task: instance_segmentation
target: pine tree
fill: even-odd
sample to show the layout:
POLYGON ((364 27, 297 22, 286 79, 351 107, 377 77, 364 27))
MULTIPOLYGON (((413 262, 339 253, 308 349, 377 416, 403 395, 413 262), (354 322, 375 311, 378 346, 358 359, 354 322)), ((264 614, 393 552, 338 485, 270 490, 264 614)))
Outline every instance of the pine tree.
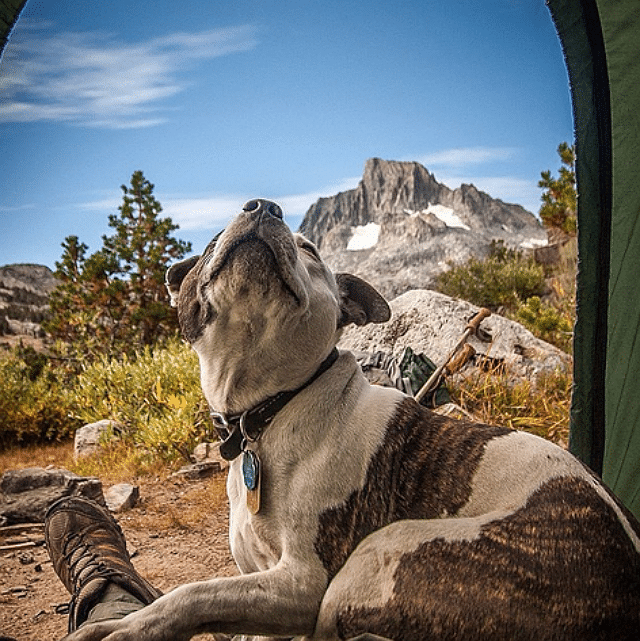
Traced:
POLYGON ((113 236, 103 238, 105 251, 116 259, 120 266, 120 272, 126 280, 128 301, 124 313, 129 332, 139 345, 148 345, 175 328, 175 317, 169 306, 169 301, 164 282, 164 278, 169 262, 180 259, 191 250, 191 245, 169 235, 179 227, 169 218, 159 218, 163 207, 153 195, 154 185, 145 179, 141 171, 137 171, 132 175, 130 187, 122 185, 123 203, 119 208, 120 215, 109 215, 109 226, 116 230, 113 236))
POLYGON ((541 196, 542 204, 539 213, 544 225, 549 228, 559 229, 570 235, 575 235, 577 222, 576 215, 577 205, 575 167, 575 148, 564 142, 559 145, 557 150, 563 166, 560 167, 558 179, 551 176, 551 171, 541 172, 541 179, 537 185, 546 190, 541 196))
POLYGON ((79 311, 85 307, 86 298, 84 288, 82 284, 85 256, 88 246, 79 242, 78 236, 68 236, 61 245, 64 250, 60 261, 55 263, 56 269, 54 274, 60 283, 51 294, 49 300, 50 313, 49 317, 43 324, 43 328, 51 335, 57 339, 67 342, 77 341, 79 335, 87 335, 88 326, 87 319, 79 311))
POLYGON ((68 236, 61 245, 64 249, 60 262, 56 262, 56 276, 65 282, 74 283, 80 279, 83 264, 88 247, 85 243, 80 243, 77 236, 68 236))
POLYGON ((191 244, 170 236, 178 227, 171 219, 158 217, 163 208, 153 195, 154 186, 146 179, 140 170, 132 175, 130 187, 122 185, 123 203, 119 208, 119 215, 109 215, 109 226, 115 230, 112 236, 103 236, 103 248, 86 258, 87 246, 79 241, 77 236, 68 236, 62 244, 63 250, 61 261, 56 263, 56 275, 61 282, 52 295, 50 307, 51 317, 44 327, 54 338, 64 341, 69 347, 68 351, 83 356, 99 353, 132 352, 138 347, 150 345, 177 331, 177 318, 170 306, 164 283, 164 275, 169 262, 178 260, 191 251, 191 244))

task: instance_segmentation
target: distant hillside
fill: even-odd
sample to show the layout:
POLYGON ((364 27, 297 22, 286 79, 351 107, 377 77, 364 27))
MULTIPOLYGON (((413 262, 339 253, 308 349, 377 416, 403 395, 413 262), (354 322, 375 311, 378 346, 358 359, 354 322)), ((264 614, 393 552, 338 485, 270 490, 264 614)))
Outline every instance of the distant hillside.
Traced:
POLYGON ((50 269, 46 266, 30 264, 12 264, 0 268, 0 334, 11 334, 32 336, 37 337, 43 334, 40 324, 45 318, 48 311, 48 296, 57 285, 57 281, 50 269))
POLYGON ((483 257, 488 253, 492 241, 501 240, 510 248, 531 249, 547 245, 547 233, 535 216, 519 205, 505 203, 467 184, 453 190, 437 181, 429 171, 417 162, 397 162, 373 158, 366 162, 363 177, 357 188, 329 197, 320 199, 309 208, 300 226, 300 232, 318 245, 325 260, 336 271, 349 271, 366 278, 390 299, 412 289, 427 288, 437 274, 447 268, 448 261, 461 262, 472 256, 483 257))

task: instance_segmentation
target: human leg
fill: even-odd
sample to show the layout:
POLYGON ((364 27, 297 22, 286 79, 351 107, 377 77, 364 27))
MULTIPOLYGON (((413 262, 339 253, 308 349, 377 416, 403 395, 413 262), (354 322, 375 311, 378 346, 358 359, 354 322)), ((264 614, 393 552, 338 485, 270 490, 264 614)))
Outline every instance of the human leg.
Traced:
POLYGON ((130 561, 122 531, 108 510, 94 502, 80 497, 65 497, 50 506, 45 518, 45 537, 49 553, 56 573, 72 596, 69 613, 69 632, 73 631, 86 622, 94 622, 123 617, 130 613, 143 607, 159 597, 161 593, 139 575, 130 561))

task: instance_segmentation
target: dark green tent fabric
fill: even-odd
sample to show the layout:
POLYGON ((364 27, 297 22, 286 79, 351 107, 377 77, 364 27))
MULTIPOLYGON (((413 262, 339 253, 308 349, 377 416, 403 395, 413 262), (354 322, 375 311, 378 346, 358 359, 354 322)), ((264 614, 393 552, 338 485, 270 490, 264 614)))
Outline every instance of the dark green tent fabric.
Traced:
POLYGON ((605 444, 603 466, 603 478, 636 515, 640 515, 640 159, 638 155, 640 150, 640 3, 608 0, 600 3, 611 95, 612 158, 613 178, 611 244, 608 288, 609 306, 605 408, 605 444))
POLYGON ((579 262, 574 357, 575 361, 570 444, 571 450, 595 470, 634 513, 640 517, 640 312, 640 90, 640 6, 636 0, 548 0, 563 47, 570 79, 574 111, 577 159, 578 217, 578 246, 579 262))
POLYGON ((576 142, 576 170, 578 185, 578 271, 577 316, 574 344, 574 381, 570 449, 598 473, 602 472, 605 424, 604 399, 608 305, 607 288, 600 285, 608 281, 611 209, 611 142, 609 90, 604 43, 595 0, 551 0, 549 4, 563 47, 571 84, 576 142))
POLYGON ((18 18, 21 11, 26 3, 26 0, 0 0, 0 57, 8 40, 10 32, 18 18))

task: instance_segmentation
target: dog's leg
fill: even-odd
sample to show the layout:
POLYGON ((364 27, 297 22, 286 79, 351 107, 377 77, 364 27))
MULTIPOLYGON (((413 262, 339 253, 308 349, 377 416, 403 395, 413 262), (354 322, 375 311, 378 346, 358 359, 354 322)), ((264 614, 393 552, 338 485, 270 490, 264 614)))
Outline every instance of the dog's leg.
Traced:
MULTIPOLYGON (((402 597, 397 594, 397 581, 398 571, 404 562, 422 546, 436 540, 458 543, 477 539, 484 523, 504 517, 504 513, 493 513, 482 517, 461 519, 411 520, 397 522, 373 533, 363 540, 331 582, 322 601, 313 640, 325 641, 341 638, 347 638, 368 632, 391 635, 389 628, 390 621, 397 617, 392 625, 400 638, 409 638, 408 631, 403 629, 404 617, 398 604, 402 597), (386 619, 380 622, 378 613, 384 613, 386 619)), ((432 599, 428 582, 422 585, 417 578, 413 589, 419 596, 425 611, 420 616, 441 606, 432 599)), ((452 590, 450 595, 453 600, 460 599, 453 585, 461 568, 451 568, 452 590)), ((415 558, 412 562, 418 571, 419 561, 415 558)))
POLYGON ((233 577, 217 579, 182 585, 144 608, 122 619, 84 627, 68 637, 65 641, 94 641, 115 638, 119 641, 175 641, 185 639, 202 632, 292 637, 311 634, 326 585, 326 573, 298 560, 294 563, 281 562, 271 570, 233 577))

